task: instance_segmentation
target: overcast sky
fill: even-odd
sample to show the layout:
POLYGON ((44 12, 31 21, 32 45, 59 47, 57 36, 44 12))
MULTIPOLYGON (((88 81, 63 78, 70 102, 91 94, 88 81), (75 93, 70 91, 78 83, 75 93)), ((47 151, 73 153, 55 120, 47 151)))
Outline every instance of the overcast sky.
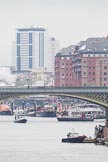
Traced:
POLYGON ((15 35, 16 31, 17 28, 30 27, 30 26, 37 27, 42 27, 47 29, 49 34, 49 35, 54 36, 57 40, 61 40, 60 41, 61 48, 66 47, 73 44, 77 44, 80 40, 85 40, 89 37, 106 37, 107 34, 108 36, 108 0, 0 0, 0 66, 11 65, 12 63, 12 43, 15 39, 15 35))

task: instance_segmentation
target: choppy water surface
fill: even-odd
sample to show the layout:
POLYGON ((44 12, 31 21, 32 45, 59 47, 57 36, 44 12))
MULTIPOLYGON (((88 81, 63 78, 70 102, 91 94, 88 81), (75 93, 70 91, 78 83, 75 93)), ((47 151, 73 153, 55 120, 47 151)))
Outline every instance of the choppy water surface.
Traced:
POLYGON ((94 127, 99 124, 105 125, 104 124, 104 122, 59 122, 54 118, 27 118, 28 120, 29 121, 25 124, 13 123, 14 117, 10 117, 0 116, 0 162, 97 162, 95 161, 102 162, 107 162, 108 160, 108 148, 107 146, 103 146, 92 144, 72 144, 62 143, 61 140, 64 137, 66 137, 66 134, 74 128, 74 131, 89 136, 94 136, 94 127))

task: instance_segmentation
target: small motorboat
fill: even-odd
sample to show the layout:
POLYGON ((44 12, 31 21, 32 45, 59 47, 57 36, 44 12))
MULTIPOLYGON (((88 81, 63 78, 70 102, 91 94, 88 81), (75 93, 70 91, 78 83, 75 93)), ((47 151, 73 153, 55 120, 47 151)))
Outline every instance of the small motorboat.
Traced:
POLYGON ((62 142, 69 143, 83 143, 85 138, 88 137, 84 135, 80 135, 77 133, 72 132, 72 134, 70 131, 67 135, 67 138, 63 138, 62 141, 62 142))
POLYGON ((15 123, 26 123, 27 122, 27 118, 26 120, 23 116, 17 115, 19 116, 15 116, 14 124, 15 123))

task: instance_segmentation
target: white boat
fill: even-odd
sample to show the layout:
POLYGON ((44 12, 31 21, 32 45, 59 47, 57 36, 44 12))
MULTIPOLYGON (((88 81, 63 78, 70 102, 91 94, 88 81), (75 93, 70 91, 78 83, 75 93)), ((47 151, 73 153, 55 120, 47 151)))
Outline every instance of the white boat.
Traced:
POLYGON ((105 119, 105 109, 95 104, 87 103, 83 103, 85 104, 76 104, 72 106, 65 111, 62 111, 61 116, 63 117, 67 117, 65 116, 69 117, 74 118, 92 119, 90 118, 95 119, 105 119))
POLYGON ((19 108, 14 111, 15 118, 14 123, 26 123, 27 121, 27 119, 25 119, 25 115, 26 115, 25 111, 23 109, 19 109, 19 108))
POLYGON ((105 112, 104 108, 103 108, 98 105, 90 103, 87 103, 83 104, 77 104, 71 107, 71 109, 69 109, 69 114, 73 115, 77 115, 82 116, 80 115, 84 116, 83 115, 87 118, 91 117, 95 119, 100 119, 105 118, 105 112))
POLYGON ((23 117, 25 116, 19 115, 17 116, 15 116, 14 124, 15 123, 26 123, 27 121, 28 120, 23 117))

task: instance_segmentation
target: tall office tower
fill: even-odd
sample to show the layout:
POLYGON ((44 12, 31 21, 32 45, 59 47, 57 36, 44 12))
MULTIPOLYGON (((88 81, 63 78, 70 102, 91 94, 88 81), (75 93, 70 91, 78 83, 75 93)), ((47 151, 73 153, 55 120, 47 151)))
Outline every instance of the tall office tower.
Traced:
POLYGON ((60 42, 53 37, 50 37, 49 43, 50 41, 49 45, 50 44, 49 48, 50 52, 49 50, 50 55, 51 56, 47 58, 46 63, 46 68, 48 65, 48 67, 54 76, 55 70, 55 57, 58 52, 60 49, 60 42), (49 60, 49 61, 47 64, 47 60, 49 60))
MULTIPOLYGON (((23 28, 17 29, 16 38, 16 56, 15 69, 20 72, 21 71, 31 71, 37 68, 46 68, 47 71, 51 72, 54 70, 51 68, 53 63, 52 55, 55 55, 58 51, 59 50, 59 46, 57 47, 55 51, 56 53, 52 53, 53 51, 51 47, 52 42, 51 38, 48 34, 46 29, 42 28, 35 28, 31 27, 33 28, 23 28)), ((55 40, 55 44, 54 47, 55 49, 56 42, 55 40)))

